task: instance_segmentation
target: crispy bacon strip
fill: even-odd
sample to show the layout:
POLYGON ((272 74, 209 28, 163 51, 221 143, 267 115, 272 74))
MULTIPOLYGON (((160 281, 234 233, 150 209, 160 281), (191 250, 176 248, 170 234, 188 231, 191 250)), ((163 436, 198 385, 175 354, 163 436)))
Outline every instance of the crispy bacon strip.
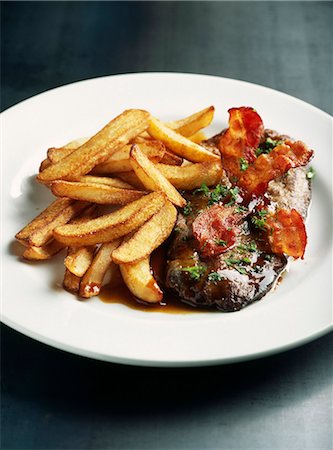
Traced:
POLYGON ((235 207, 228 207, 221 205, 215 205, 200 213, 194 221, 192 227, 194 236, 197 241, 198 247, 202 256, 208 258, 225 252, 235 244, 237 235, 239 232, 237 225, 243 219, 244 214, 235 213, 235 207))
POLYGON ((313 154, 313 151, 309 149, 303 142, 299 141, 294 142, 286 141, 286 142, 277 146, 268 154, 261 154, 250 167, 242 173, 238 183, 248 195, 252 194, 257 196, 261 195, 265 192, 270 181, 279 177, 286 173, 291 168, 293 168, 306 165, 310 160, 313 154))
POLYGON ((273 252, 277 254, 286 254, 295 258, 303 258, 307 242, 307 237, 305 225, 302 217, 294 208, 290 211, 281 209, 271 216, 267 218, 265 227, 268 233, 268 238, 273 252))
MULTIPOLYGON (((256 158, 255 151, 259 144, 264 131, 264 128, 262 120, 257 112, 252 107, 241 107, 239 108, 232 108, 228 110, 230 116, 229 119, 229 127, 221 137, 219 147, 223 157, 227 158, 231 157, 236 158, 239 166, 239 159, 244 158, 248 163, 252 163, 256 158)), ((232 175, 236 175, 234 172, 232 175)))

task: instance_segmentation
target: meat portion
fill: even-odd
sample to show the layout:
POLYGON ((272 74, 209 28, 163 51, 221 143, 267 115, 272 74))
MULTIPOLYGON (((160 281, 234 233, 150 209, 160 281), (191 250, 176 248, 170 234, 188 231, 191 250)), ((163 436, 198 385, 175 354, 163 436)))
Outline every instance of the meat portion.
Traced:
MULTIPOLYGON (((232 197, 228 193, 217 203, 226 210, 234 209, 233 213, 239 216, 239 220, 228 222, 233 224, 237 223, 237 232, 235 236, 235 240, 221 239, 222 247, 226 242, 225 249, 215 252, 209 240, 209 252, 205 251, 203 240, 198 239, 196 224, 200 224, 201 235, 205 232, 204 224, 210 224, 209 214, 206 218, 206 212, 217 206, 210 204, 211 198, 208 192, 188 192, 184 194, 189 206, 184 213, 179 215, 169 250, 166 280, 166 286, 183 301, 197 307, 217 308, 224 311, 236 311, 261 298, 273 287, 281 274, 285 269, 289 259, 285 256, 273 254, 264 231, 254 225, 251 214, 251 203, 247 209, 239 205, 235 190, 231 190, 232 197)), ((290 169, 286 174, 279 179, 270 182, 264 201, 272 211, 282 208, 290 210, 294 208, 305 218, 311 198, 310 186, 304 168, 290 169)), ((225 178, 221 183, 230 189, 231 184, 225 178)), ((284 137, 268 132, 274 135, 275 139, 284 137)), ((213 239, 218 246, 219 239, 213 239)), ((213 139, 207 145, 213 145, 213 139)))

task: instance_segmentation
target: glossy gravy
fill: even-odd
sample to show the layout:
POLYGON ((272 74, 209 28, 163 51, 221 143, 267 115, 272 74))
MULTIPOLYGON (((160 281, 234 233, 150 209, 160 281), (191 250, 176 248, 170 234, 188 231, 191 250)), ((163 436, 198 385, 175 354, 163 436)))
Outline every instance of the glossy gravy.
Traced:
MULTIPOLYGON (((133 295, 122 281, 116 286, 107 285, 103 286, 99 295, 100 300, 106 303, 122 304, 132 309, 147 312, 154 312, 174 314, 186 314, 200 312, 207 312, 207 309, 201 309, 193 307, 182 302, 175 296, 169 293, 164 293, 163 301, 159 304, 151 304, 140 301, 133 295)), ((164 285, 167 250, 165 246, 160 246, 152 255, 151 260, 151 264, 154 276, 162 290, 164 285)))

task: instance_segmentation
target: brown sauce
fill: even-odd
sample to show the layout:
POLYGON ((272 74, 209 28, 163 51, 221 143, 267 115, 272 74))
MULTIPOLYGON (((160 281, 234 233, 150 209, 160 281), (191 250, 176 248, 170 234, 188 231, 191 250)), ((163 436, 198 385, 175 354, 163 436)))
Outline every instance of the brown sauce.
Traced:
MULTIPOLYGON (((193 307, 182 302, 175 296, 165 291, 161 304, 150 304, 139 300, 133 295, 121 280, 116 286, 107 285, 103 286, 99 295, 100 300, 106 303, 121 304, 133 309, 148 312, 154 312, 174 314, 185 314, 199 312, 207 312, 207 309, 201 309, 193 307)), ((167 247, 163 245, 153 252, 151 259, 151 265, 155 279, 157 280, 159 286, 163 289, 164 287, 165 272, 167 256, 167 247)))
POLYGON ((104 303, 122 304, 132 309, 147 312, 154 312, 174 314, 183 314, 199 312, 203 312, 203 311, 185 304, 175 297, 165 293, 161 304, 150 304, 142 302, 135 298, 124 284, 112 288, 109 284, 102 287, 99 297, 104 303))

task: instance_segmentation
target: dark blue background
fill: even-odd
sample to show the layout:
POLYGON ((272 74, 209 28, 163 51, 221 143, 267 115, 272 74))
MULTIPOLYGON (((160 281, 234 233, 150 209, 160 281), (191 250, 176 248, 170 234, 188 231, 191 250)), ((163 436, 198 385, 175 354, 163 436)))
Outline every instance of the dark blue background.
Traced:
MULTIPOLYGON (((261 360, 229 366, 189 369, 155 369, 118 366, 78 357, 46 346, 2 326, 2 449, 176 449, 180 448, 291 449, 330 449, 332 438, 332 373, 333 335, 328 336, 293 351, 261 360)), ((332 114, 332 3, 326 2, 84 2, 3 2, 2 7, 2 109, 47 89, 78 80, 108 74, 144 71, 177 71, 205 73, 246 80, 272 87, 298 97, 332 114)))

